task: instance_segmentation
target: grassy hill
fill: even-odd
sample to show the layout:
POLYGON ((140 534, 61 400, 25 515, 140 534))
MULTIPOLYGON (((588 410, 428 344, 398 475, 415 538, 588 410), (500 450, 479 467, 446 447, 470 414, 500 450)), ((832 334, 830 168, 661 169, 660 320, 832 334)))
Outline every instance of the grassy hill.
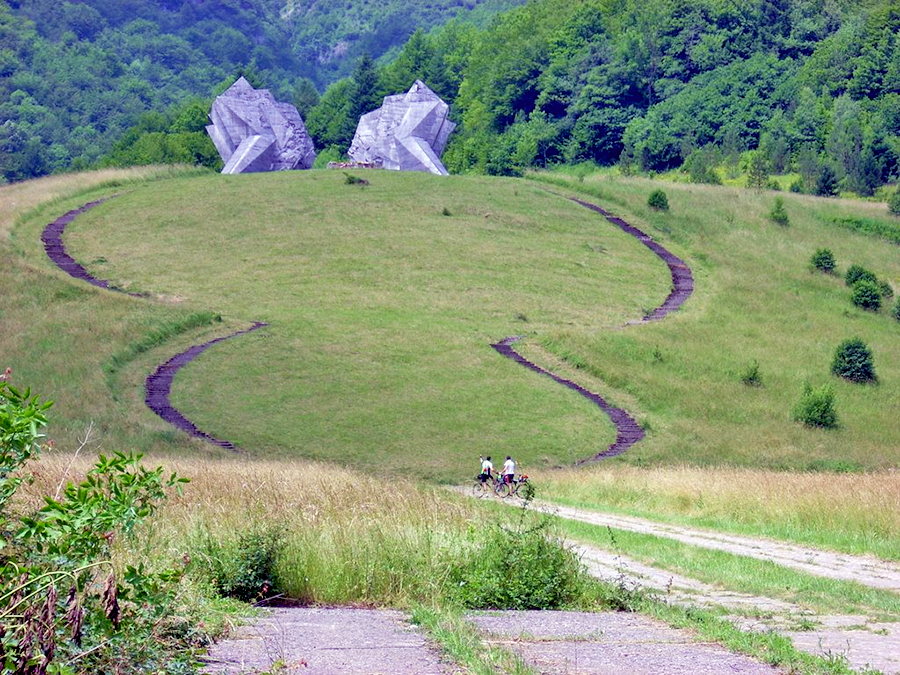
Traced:
MULTIPOLYGON (((288 455, 327 459, 382 472, 413 471, 454 481, 473 472, 478 455, 512 453, 531 466, 566 464, 604 449, 614 438, 610 421, 578 396, 498 356, 489 345, 510 335, 543 333, 560 324, 595 333, 641 315, 643 307, 659 304, 667 293, 668 271, 652 254, 590 212, 533 184, 508 180, 371 173, 368 186, 348 185, 339 171, 232 177, 209 175, 153 182, 119 190, 123 194, 77 219, 66 238, 70 251, 98 277, 159 297, 156 303, 87 290, 124 314, 100 319, 106 325, 121 323, 123 340, 138 341, 133 323, 148 305, 170 324, 212 308, 230 323, 265 321, 271 325, 263 332, 221 345, 183 371, 176 383, 173 402, 201 427, 258 455, 288 455), (637 289, 620 282, 632 273, 644 279, 637 289)), ((141 405, 142 381, 137 375, 113 387, 144 432, 173 433, 141 405)), ((57 214, 45 211, 16 230, 16 240, 35 263, 50 269, 36 238, 43 224, 57 214)), ((62 337, 43 340, 42 349, 64 360, 75 358, 73 345, 62 337)), ((168 344, 143 363, 160 363, 178 350, 168 344)), ((74 385, 65 394, 81 399, 74 385)))
MULTIPOLYGON (((54 436, 71 448, 93 419, 106 445, 185 454, 221 452, 172 430, 142 406, 143 379, 154 367, 190 344, 263 320, 269 328, 217 346, 178 374, 173 401, 204 430, 233 441, 255 456, 319 458, 382 473, 412 472, 443 480, 464 480, 479 454, 514 454, 526 468, 567 464, 607 447, 614 435, 609 421, 578 396, 499 357, 488 345, 509 335, 527 335, 523 348, 530 359, 563 372, 633 413, 649 435, 618 461, 640 465, 732 465, 786 469, 859 469, 897 466, 900 432, 892 420, 900 395, 899 324, 884 310, 875 314, 854 308, 841 277, 810 272, 808 262, 816 247, 831 247, 841 268, 861 263, 897 287, 900 271, 895 245, 846 228, 846 217, 892 223, 883 205, 785 195, 790 227, 769 222, 774 194, 692 185, 666 185, 672 210, 655 213, 645 205, 653 180, 600 177, 556 185, 509 179, 366 173, 369 186, 348 185, 341 172, 231 176, 195 174, 115 186, 58 201, 32 214, 14 229, 14 244, 23 256, 2 273, 4 325, 0 348, 17 377, 58 400, 54 436), (618 328, 663 301, 670 286, 667 268, 641 244, 560 195, 568 185, 651 234, 692 266, 698 289, 682 310, 658 324, 618 328), (144 300, 87 288, 53 271, 40 246, 38 234, 47 221, 101 193, 121 195, 74 221, 66 240, 72 254, 97 276, 151 296, 144 300), (841 339, 860 335, 874 349, 878 385, 847 384, 829 374, 830 358, 841 339), (805 382, 835 386, 840 428, 811 431, 790 417, 805 382), (746 387, 740 374, 753 360, 759 363, 763 387, 746 387), (202 318, 221 313, 222 324, 202 318)), ((25 188, 3 187, 7 204, 25 188)))

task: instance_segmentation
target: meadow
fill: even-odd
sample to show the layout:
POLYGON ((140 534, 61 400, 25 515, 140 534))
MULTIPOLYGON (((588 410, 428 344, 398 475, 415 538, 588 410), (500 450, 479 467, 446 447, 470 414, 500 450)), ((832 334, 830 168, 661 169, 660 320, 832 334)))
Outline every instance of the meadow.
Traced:
MULTIPOLYGON (((153 301, 122 299, 121 304, 148 304, 188 314, 213 310, 230 325, 260 321, 270 324, 265 330, 221 345, 180 373, 172 401, 208 433, 231 440, 254 456, 302 457, 331 461, 384 473, 411 473, 454 483, 474 473, 479 455, 514 453, 528 465, 562 466, 606 448, 614 434, 607 418, 578 397, 498 356, 489 345, 510 335, 535 335, 561 324, 592 332, 615 326, 665 298, 667 271, 650 253, 588 211, 533 184, 507 180, 371 174, 368 186, 348 185, 340 171, 311 173, 230 177, 212 175, 151 182, 124 192, 76 220, 67 232, 67 247, 98 278, 109 279, 127 290, 150 293, 153 301), (638 290, 618 282, 631 273, 645 281, 638 290)), ((35 239, 47 216, 43 212, 15 230, 16 244, 47 268, 35 239)), ((134 410, 140 409, 140 380, 122 385, 121 399, 134 410)), ((145 410, 143 423, 153 428, 153 414, 145 410)))
MULTIPOLYGON (((238 567, 246 548, 270 550, 279 592, 305 602, 419 607, 442 607, 458 586, 459 570, 479 564, 478 523, 513 524, 433 485, 464 482, 474 473, 477 454, 512 454, 534 479, 542 499, 896 558, 900 550, 898 484, 898 324, 883 308, 878 314, 853 308, 841 276, 810 271, 809 258, 819 246, 833 249, 841 272, 851 263, 866 265, 897 288, 900 271, 895 245, 845 227, 847 218, 893 225, 882 204, 783 195, 792 224, 784 228, 768 220, 775 194, 623 177, 540 175, 536 181, 366 173, 369 186, 348 185, 340 172, 226 177, 188 170, 150 169, 74 175, 0 187, 0 321, 0 351, 16 382, 55 400, 49 432, 57 447, 37 466, 25 499, 32 504, 82 473, 95 453, 136 449, 193 480, 150 524, 141 541, 122 542, 117 563, 144 562, 160 569, 187 559, 204 569, 183 592, 216 622, 233 610, 205 604, 223 559, 238 567), (157 365, 188 346, 246 327, 252 320, 270 323, 263 331, 218 345, 178 374, 173 402, 205 430, 238 443, 239 454, 212 447, 171 428, 143 406, 143 380, 157 365), (522 335, 525 356, 599 393, 636 416, 648 436, 623 456, 596 466, 572 468, 572 463, 607 447, 615 436, 611 423, 581 398, 499 356, 489 346, 508 335, 522 335), (661 303, 669 291, 669 272, 656 256, 596 215, 565 198, 576 195, 595 202, 646 231, 692 266, 697 289, 682 309, 658 323, 625 326, 661 303), (118 195, 75 221, 66 236, 67 247, 93 274, 146 297, 137 298, 76 283, 54 268, 39 245, 43 225, 88 200, 118 195), (873 346, 879 384, 863 386, 840 382, 828 370, 836 343, 855 334, 873 346), (835 386, 840 427, 831 431, 803 428, 790 415, 806 381, 835 386), (670 195, 668 214, 647 208, 647 194, 660 186, 670 195), (751 362, 759 363, 763 386, 746 387, 740 375, 751 362)), ((619 534, 622 552, 740 590, 814 594, 817 608, 895 612, 882 595, 846 599, 846 588, 674 546, 619 534)), ((601 545, 607 533, 574 526, 560 531, 601 545)), ((594 588, 577 601, 598 607, 618 603, 594 588)))
POLYGON ((589 335, 562 327, 536 338, 535 345, 594 377, 613 400, 629 409, 649 432, 647 439, 619 460, 638 466, 736 466, 786 470, 860 471, 895 467, 900 459, 900 429, 893 421, 900 402, 900 326, 885 306, 877 313, 854 307, 842 275, 851 264, 863 264, 900 291, 900 257, 895 244, 845 228, 842 219, 863 218, 897 224, 883 203, 837 200, 782 194, 790 222, 785 228, 768 219, 777 193, 655 181, 645 178, 617 178, 602 174, 581 179, 546 176, 590 196, 669 246, 692 266, 697 283, 694 295, 677 315, 650 325, 589 335), (857 385, 832 376, 829 368, 838 343, 853 336, 860 336, 873 350, 878 385, 857 385), (834 386, 839 427, 831 430, 810 429, 796 423, 791 413, 806 384, 834 386), (839 268, 831 276, 811 270, 810 259, 816 248, 831 248, 839 268), (646 205, 648 193, 660 186, 667 192, 671 210, 657 212, 646 205), (745 386, 740 375, 757 363, 762 386, 745 386))

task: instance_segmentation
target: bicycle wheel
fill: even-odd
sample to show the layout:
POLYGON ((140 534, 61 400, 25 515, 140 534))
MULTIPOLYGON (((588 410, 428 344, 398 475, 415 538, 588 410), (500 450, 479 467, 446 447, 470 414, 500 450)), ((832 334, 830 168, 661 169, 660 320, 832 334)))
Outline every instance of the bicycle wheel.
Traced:
POLYGON ((503 498, 508 497, 511 493, 511 485, 505 482, 500 482, 495 486, 495 491, 497 495, 503 498))
POLYGON ((471 491, 472 495, 480 498, 486 495, 486 487, 484 483, 479 480, 475 480, 472 486, 471 491))

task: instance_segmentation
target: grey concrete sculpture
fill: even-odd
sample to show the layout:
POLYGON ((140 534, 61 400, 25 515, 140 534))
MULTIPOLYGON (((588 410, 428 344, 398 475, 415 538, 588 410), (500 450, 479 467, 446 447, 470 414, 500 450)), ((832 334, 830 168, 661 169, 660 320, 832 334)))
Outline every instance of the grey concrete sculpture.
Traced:
POLYGON ((447 175, 447 171, 440 159, 450 134, 456 125, 447 119, 449 106, 421 81, 417 80, 407 93, 385 97, 382 106, 378 109, 362 116, 348 154, 354 162, 379 166, 386 169, 408 171, 426 171, 441 175, 447 175))
POLYGON ((316 156, 311 138, 296 107, 290 104, 277 102, 267 89, 256 90, 242 76, 227 90, 215 99, 209 116, 212 123, 206 128, 224 162, 223 174, 286 170, 311 168, 316 156))

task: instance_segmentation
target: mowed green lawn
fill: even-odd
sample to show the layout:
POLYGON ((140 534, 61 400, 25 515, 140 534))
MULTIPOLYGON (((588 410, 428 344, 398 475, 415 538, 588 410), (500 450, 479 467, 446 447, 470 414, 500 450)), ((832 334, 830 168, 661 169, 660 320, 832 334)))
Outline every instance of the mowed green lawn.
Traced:
POLYGON ((683 310, 661 322, 622 330, 593 333, 556 328, 538 338, 546 350, 579 363, 612 399, 626 404, 649 431, 647 438, 619 460, 640 465, 690 464, 751 466, 781 469, 845 470, 896 467, 900 462, 900 323, 889 315, 895 297, 878 314, 853 307, 842 275, 851 264, 861 264, 889 282, 900 294, 900 247, 884 240, 853 232, 835 223, 835 219, 868 218, 900 227, 900 219, 889 215, 884 204, 782 194, 790 220, 788 228, 774 224, 769 218, 777 193, 598 175, 569 185, 593 195, 596 201, 672 247, 693 267, 697 290, 683 310), (830 374, 831 361, 840 341, 859 335, 873 350, 878 385, 854 385, 830 374), (840 428, 831 430, 808 429, 794 422, 791 412, 807 382, 816 387, 828 383, 834 387, 840 428), (838 262, 838 274, 832 276, 810 271, 809 260, 817 247, 831 248, 838 262), (659 186, 667 192, 671 211, 658 213, 647 207, 647 195, 659 186), (754 361, 759 364, 763 387, 747 387, 739 375, 754 361))
MULTIPOLYGON (((614 438, 613 426, 603 414, 578 395, 499 356, 489 345, 510 335, 543 336, 562 327, 584 336, 600 335, 661 303, 670 289, 669 271, 654 254, 595 214, 528 181, 365 171, 368 186, 348 185, 342 172, 323 171, 235 176, 206 175, 126 186, 119 196, 78 218, 65 237, 70 253, 98 277, 154 297, 131 302, 220 312, 230 324, 264 320, 267 329, 217 345, 177 375, 173 403, 208 433, 231 440, 252 455, 307 457, 334 461, 380 472, 411 472, 456 482, 474 474, 479 454, 514 455, 524 467, 563 465, 605 449, 614 438)), ((38 259, 38 223, 30 222, 16 230, 16 241, 38 259)), ((152 351, 157 364, 175 353, 174 343, 152 351)), ((153 429, 159 423, 148 410, 140 421, 153 429)), ((133 390, 122 397, 133 406, 140 398, 133 390)))

